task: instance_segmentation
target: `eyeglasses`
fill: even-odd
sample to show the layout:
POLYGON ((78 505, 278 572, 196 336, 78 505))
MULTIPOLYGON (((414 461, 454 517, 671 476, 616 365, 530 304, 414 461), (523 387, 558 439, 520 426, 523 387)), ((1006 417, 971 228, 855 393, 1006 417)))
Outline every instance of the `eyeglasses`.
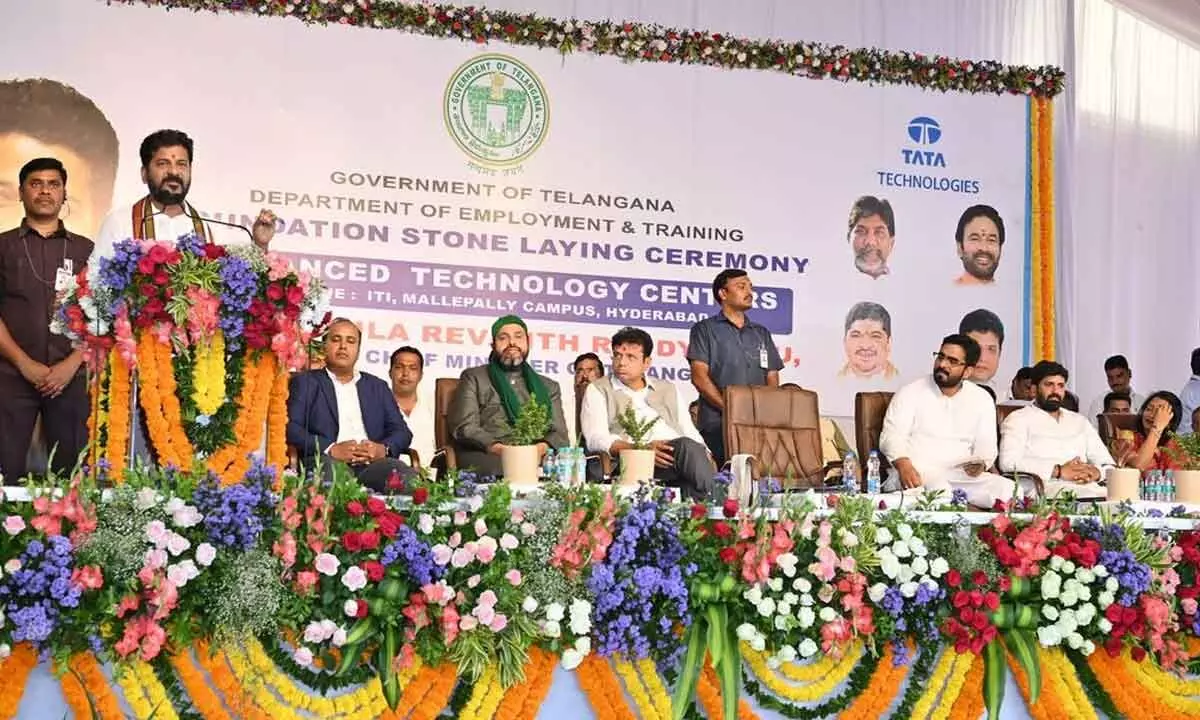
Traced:
POLYGON ((962 367, 966 365, 965 361, 953 357, 947 356, 939 351, 933 353, 933 358, 937 361, 943 361, 952 368, 962 367))

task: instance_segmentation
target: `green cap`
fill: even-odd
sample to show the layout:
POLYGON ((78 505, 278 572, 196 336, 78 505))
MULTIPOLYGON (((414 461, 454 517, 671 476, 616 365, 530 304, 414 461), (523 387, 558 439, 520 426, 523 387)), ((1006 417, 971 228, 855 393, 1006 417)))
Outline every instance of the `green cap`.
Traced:
POLYGON ((510 314, 499 318, 491 325, 491 332, 493 339, 504 325, 515 324, 519 326, 528 333, 528 329, 524 321, 518 315, 510 314))

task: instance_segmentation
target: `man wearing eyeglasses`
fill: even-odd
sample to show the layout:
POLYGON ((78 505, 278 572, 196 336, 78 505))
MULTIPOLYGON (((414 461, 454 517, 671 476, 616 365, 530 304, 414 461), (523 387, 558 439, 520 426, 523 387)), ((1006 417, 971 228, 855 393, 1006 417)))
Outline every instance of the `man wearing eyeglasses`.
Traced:
POLYGON ((998 499, 1006 501, 1012 497, 1015 485, 1011 480, 987 471, 995 462, 998 452, 995 405, 990 395, 978 385, 964 381, 979 360, 981 351, 978 343, 966 334, 955 334, 945 337, 934 358, 932 375, 906 385, 894 395, 886 413, 880 439, 880 449, 892 466, 886 487, 950 492, 960 489, 966 492, 968 503, 988 509, 998 499))

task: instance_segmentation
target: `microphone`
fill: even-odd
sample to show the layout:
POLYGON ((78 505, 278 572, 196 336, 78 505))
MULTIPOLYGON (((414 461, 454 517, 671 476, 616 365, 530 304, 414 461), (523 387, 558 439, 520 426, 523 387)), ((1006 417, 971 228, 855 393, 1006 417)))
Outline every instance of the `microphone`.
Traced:
MULTIPOLYGON (((198 217, 201 223, 212 223, 238 229, 245 233, 248 237, 253 245, 257 246, 251 231, 243 225, 237 224, 215 219, 202 217, 194 208, 190 209, 196 213, 195 217, 198 217)), ((165 208, 144 216, 142 220, 142 229, 144 232, 146 223, 151 221, 155 217, 161 215, 167 215, 165 208)), ((187 212, 189 208, 181 203, 180 206, 189 217, 194 217, 187 212)), ((211 239, 206 237, 206 244, 212 244, 211 239)))

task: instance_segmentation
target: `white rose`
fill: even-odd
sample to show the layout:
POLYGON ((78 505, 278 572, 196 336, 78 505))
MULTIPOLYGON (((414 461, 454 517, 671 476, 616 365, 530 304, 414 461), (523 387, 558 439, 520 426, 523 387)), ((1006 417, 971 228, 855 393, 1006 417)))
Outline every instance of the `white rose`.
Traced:
POLYGON ((583 636, 576 639, 574 646, 577 651, 585 655, 589 654, 591 651, 591 642, 590 637, 583 636))
POLYGON ((553 638, 561 637, 561 627, 558 621, 554 620, 548 620, 542 625, 543 634, 548 637, 553 638))
POLYGON ((858 537, 853 533, 847 529, 843 528, 840 535, 840 538, 844 547, 849 548, 856 547, 859 543, 858 537))
POLYGON ((753 625, 748 623, 742 623, 736 628, 735 632, 740 641, 747 642, 753 638, 757 631, 753 625))
POLYGON ((797 612, 797 617, 800 628, 805 629, 810 628, 815 622, 815 613, 811 607, 801 607, 797 612))
POLYGON ((898 558, 907 558, 912 555, 911 550, 907 542, 903 540, 898 540, 891 546, 892 553, 898 558))
POLYGON ((775 611, 775 603, 773 599, 768 597, 760 601, 760 602, 757 606, 758 613, 764 617, 770 617, 775 611))
POLYGON ((1112 631, 1112 623, 1105 617, 1101 616, 1097 623, 1097 627, 1102 634, 1106 634, 1112 631))
POLYGON ((837 618, 837 611, 831 607, 827 606, 821 608, 819 615, 820 619, 825 623, 831 622, 837 618))
POLYGON ((1080 583, 1089 584, 1095 580, 1095 573, 1091 570, 1087 568, 1079 568, 1076 573, 1076 577, 1080 583))
POLYGON ((783 579, 779 577, 774 577, 769 579, 767 584, 772 591, 777 593, 782 592, 783 588, 783 579))
POLYGON ((795 660, 797 655, 796 649, 789 645, 784 645, 779 650, 777 654, 779 658, 785 662, 791 662, 795 660))
POLYGON ((787 630, 791 620, 790 616, 784 615, 775 615, 773 619, 773 625, 776 630, 783 632, 787 630))
POLYGON ((901 583, 906 583, 912 581, 915 576, 913 568, 908 565, 902 565, 897 578, 901 583))
POLYGON ((810 594, 805 594, 800 597, 800 604, 803 606, 811 606, 815 604, 814 598, 810 594))
POLYGON ((923 575, 927 573, 929 569, 929 563, 925 557, 917 556, 913 560, 910 565, 913 573, 917 575, 923 575))
POLYGON ((1078 628, 1078 624, 1076 620, 1074 612, 1070 610, 1064 610, 1060 615, 1056 624, 1060 632, 1064 637, 1069 634, 1075 632, 1078 628))
POLYGON ((930 564, 929 574, 936 578, 939 578, 950 570, 948 563, 944 558, 938 557, 933 560, 930 564))
POLYGON ((1042 597, 1048 600, 1057 598, 1061 591, 1061 577, 1053 571, 1048 571, 1043 577, 1040 584, 1042 597))
POLYGON ((356 601, 352 599, 344 601, 343 611, 346 616, 352 618, 356 617, 358 607, 356 601))
POLYGON ((886 593, 888 586, 883 583, 877 583, 868 589, 868 596, 872 602, 878 604, 882 599, 886 593))
POLYGON ((1069 647, 1076 650, 1080 649, 1083 645, 1084 641, 1082 636, 1077 632, 1072 632, 1066 636, 1066 641, 1069 647))
POLYGON ((347 637, 347 631, 343 628, 339 627, 333 634, 330 641, 334 647, 341 647, 345 644, 347 637))
POLYGON ((779 601, 776 606, 776 611, 779 616, 790 616, 792 613, 792 604, 785 601, 779 601))
POLYGON ((806 577, 798 577, 793 584, 793 589, 801 593, 809 593, 813 587, 811 583, 806 577))
POLYGON ((538 607, 538 601, 532 596, 527 596, 522 603, 522 609, 527 613, 535 613, 538 607))
POLYGON ((909 547, 915 557, 925 557, 928 553, 928 549, 923 540, 918 537, 913 537, 909 542, 909 547))
POLYGON ((573 634, 577 636, 589 634, 591 628, 590 616, 586 615, 582 615, 572 614, 568 624, 573 634))
POLYGON ((881 527, 876 530, 875 541, 877 545, 884 546, 890 544, 893 539, 891 532, 887 527, 881 527))
POLYGON ((814 655, 819 649, 816 643, 812 639, 806 638, 800 643, 798 650, 800 655, 804 658, 808 658, 814 655))
POLYGON ((1058 609, 1054 605, 1046 604, 1042 606, 1042 613, 1045 618, 1053 622, 1057 620, 1059 615, 1058 609))
POLYGON ((744 597, 751 605, 757 605, 762 599, 762 590, 758 585, 754 585, 744 593, 744 597))
POLYGON ((750 645, 752 649, 758 652, 762 652, 765 648, 765 639, 760 635, 754 638, 750 641, 750 645))
POLYGON ((799 601, 799 596, 794 593, 789 591, 785 593, 782 598, 784 603, 785 602, 791 605, 796 605, 799 601))
POLYGON ((780 568, 782 569, 785 576, 790 578, 795 576, 798 558, 794 553, 788 552, 779 556, 776 561, 780 568))
POLYGON ((1066 575, 1073 575, 1076 569, 1075 565, 1072 561, 1068 560, 1064 560, 1062 567, 1062 573, 1066 575))
POLYGON ((1062 639, 1057 627, 1053 626, 1039 627, 1037 631, 1038 639, 1040 644, 1045 647, 1053 647, 1057 646, 1061 643, 1062 639))
POLYGON ((1118 591, 1119 587, 1119 583, 1116 578, 1108 577, 1105 583, 1105 589, 1109 592, 1114 593, 1118 591))
POLYGON ((777 670, 782 664, 782 662, 777 656, 773 655, 767 658, 766 663, 768 668, 772 670, 777 670))
POLYGON ((907 540, 913 536, 913 532, 912 527, 905 523, 901 523, 897 528, 897 533, 902 540, 907 540))
POLYGON ((889 579, 896 579, 900 572, 901 564, 898 558, 891 551, 887 551, 879 553, 880 569, 889 579))
POLYGON ((585 655, 574 648, 568 648, 563 651, 561 658, 562 667, 566 670, 570 671, 575 669, 581 664, 585 657, 585 655))
POLYGON ((918 588, 918 583, 912 581, 903 583, 900 587, 901 595, 907 598, 911 598, 915 596, 918 588))
POLYGON ((1111 592, 1106 591, 1100 593, 1097 599, 1097 603, 1101 609, 1107 608, 1108 606, 1112 605, 1115 600, 1115 595, 1111 592))
POLYGON ((1049 560, 1049 564, 1052 570, 1059 571, 1061 570, 1065 559, 1060 556, 1056 555, 1052 555, 1049 560))
POLYGON ((1097 578, 1104 578, 1108 576, 1108 572, 1105 566, 1101 565, 1095 565, 1091 570, 1097 578))
POLYGON ((197 546, 195 554, 196 562, 202 566, 207 567, 214 561, 216 553, 215 547, 207 542, 204 542, 197 546))
POLYGON ((1067 589, 1062 592, 1059 598, 1060 602, 1065 606, 1070 607, 1074 605, 1078 602, 1078 597, 1074 589, 1067 589))
POLYGON ((1085 656, 1093 654, 1095 651, 1095 645, 1093 641, 1089 640, 1085 640, 1081 649, 1081 651, 1085 656))
POLYGON ((546 619, 555 622, 561 621, 564 617, 564 609, 562 605, 556 601, 546 606, 546 619))

